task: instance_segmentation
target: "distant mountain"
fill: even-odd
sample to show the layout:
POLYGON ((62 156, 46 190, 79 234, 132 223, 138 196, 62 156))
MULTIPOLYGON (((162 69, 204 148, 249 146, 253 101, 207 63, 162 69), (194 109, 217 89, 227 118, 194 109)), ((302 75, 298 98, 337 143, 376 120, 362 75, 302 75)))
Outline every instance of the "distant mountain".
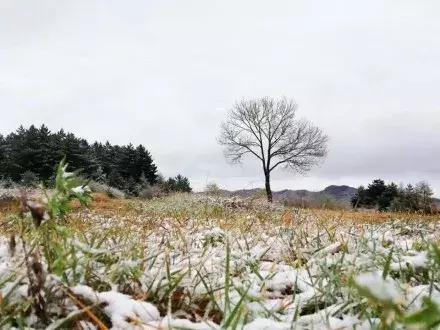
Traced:
MULTIPOLYGON (((339 186, 335 185, 327 186, 324 190, 316 192, 305 190, 285 190, 273 192, 274 200, 282 201, 291 200, 295 200, 314 201, 326 198, 329 198, 341 203, 349 204, 353 196, 357 193, 357 189, 349 186, 343 185, 339 186)), ((254 189, 231 191, 223 191, 223 193, 229 196, 238 196, 244 198, 248 198, 256 195, 257 194, 261 193, 262 189, 254 189)))
POLYGON ((330 196, 339 201, 342 201, 350 203, 352 198, 356 195, 358 189, 345 185, 338 186, 336 185, 332 185, 327 187, 323 190, 323 193, 330 196))
MULTIPOLYGON (((352 187, 345 185, 330 185, 323 190, 317 192, 305 190, 282 190, 273 192, 273 198, 277 201, 319 201, 328 198, 345 205, 350 205, 350 201, 357 194, 357 188, 352 187)), ((259 194, 265 194, 264 189, 257 188, 253 189, 248 189, 232 191, 222 190, 222 194, 229 196, 236 196, 244 198, 249 198, 259 194)), ((440 209, 440 198, 433 198, 434 204, 440 209)))

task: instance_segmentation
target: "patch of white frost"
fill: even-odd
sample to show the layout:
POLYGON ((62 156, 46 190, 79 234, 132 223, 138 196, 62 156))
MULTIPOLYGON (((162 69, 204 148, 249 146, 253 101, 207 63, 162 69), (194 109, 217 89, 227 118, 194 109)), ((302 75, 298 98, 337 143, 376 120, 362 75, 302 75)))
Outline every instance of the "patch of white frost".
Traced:
POLYGON ((383 279, 381 275, 377 273, 365 273, 358 275, 355 279, 356 284, 371 294, 375 298, 379 300, 386 301, 391 301, 397 303, 402 302, 402 294, 400 288, 394 280, 389 278, 383 279))
POLYGON ((390 268, 395 271, 398 271, 402 269, 406 269, 410 267, 416 269, 424 269, 428 267, 428 251, 424 251, 412 256, 403 256, 401 262, 395 262, 390 265, 390 268))
POLYGON ((128 296, 114 291, 100 292, 95 292, 91 287, 81 285, 71 288, 72 292, 89 300, 95 303, 105 303, 104 311, 110 318, 114 329, 130 329, 135 322, 137 324, 142 323, 147 324, 151 322, 160 320, 160 314, 156 307, 149 303, 142 301, 135 300, 128 296))

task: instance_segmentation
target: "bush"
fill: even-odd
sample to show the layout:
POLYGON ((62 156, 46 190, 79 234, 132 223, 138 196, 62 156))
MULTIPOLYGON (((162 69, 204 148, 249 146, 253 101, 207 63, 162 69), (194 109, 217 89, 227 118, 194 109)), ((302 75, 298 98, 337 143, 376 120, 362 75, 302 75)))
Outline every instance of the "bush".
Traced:
POLYGON ((221 190, 217 184, 213 182, 206 184, 205 190, 204 190, 207 195, 212 196, 220 196, 221 194, 221 190))
POLYGON ((30 187, 34 188, 38 186, 39 180, 38 175, 31 171, 27 171, 23 173, 21 177, 21 184, 26 187, 30 187))
POLYGON ((13 179, 7 178, 2 178, 0 181, 0 188, 9 189, 13 188, 17 185, 11 180, 13 179))
POLYGON ((151 186, 150 185, 146 185, 140 189, 137 193, 137 195, 139 198, 146 199, 151 199, 154 197, 153 192, 153 190, 151 186))
POLYGON ((108 196, 113 198, 122 199, 126 197, 125 193, 122 191, 118 189, 113 187, 109 187, 107 191, 108 196))
POLYGON ((167 194, 166 190, 164 189, 162 185, 154 185, 150 187, 152 188, 151 189, 152 197, 154 197, 158 198, 166 196, 167 194))
POLYGON ((92 192, 100 193, 104 193, 108 195, 109 197, 121 199, 125 198, 125 193, 122 191, 116 188, 110 186, 106 184, 97 182, 95 181, 91 181, 90 183, 89 181, 89 186, 92 192))

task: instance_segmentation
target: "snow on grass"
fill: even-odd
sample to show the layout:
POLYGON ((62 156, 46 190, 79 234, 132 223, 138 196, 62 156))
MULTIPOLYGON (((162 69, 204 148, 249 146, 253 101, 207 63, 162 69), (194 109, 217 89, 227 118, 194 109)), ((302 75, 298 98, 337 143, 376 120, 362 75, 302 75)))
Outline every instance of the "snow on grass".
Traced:
POLYGON ((358 275, 356 278, 355 276, 355 281, 358 286, 366 291, 373 297, 379 300, 384 301, 388 301, 396 303, 400 303, 403 299, 402 297, 402 293, 397 283, 392 279, 388 278, 384 279, 381 274, 375 273, 366 273, 358 275))
MULTIPOLYGON (((66 253, 60 261, 65 269, 57 276, 58 285, 46 280, 47 307, 54 322, 80 311, 80 307, 58 288, 59 282, 87 305, 94 305, 94 311, 110 328, 119 329, 217 329, 221 328, 270 329, 366 329, 381 322, 405 322, 397 316, 417 312, 424 308, 424 298, 440 304, 439 280, 440 270, 429 247, 440 240, 439 222, 403 222, 398 220, 377 224, 365 224, 347 221, 342 222, 337 218, 321 219, 313 212, 294 210, 296 222, 287 226, 282 221, 283 208, 252 201, 232 202, 216 198, 204 199, 198 195, 159 199, 144 203, 131 202, 129 213, 80 211, 72 216, 71 233, 68 239, 66 253), (380 319, 383 308, 391 305, 397 312, 380 319), (366 298, 374 298, 374 305, 366 298)), ((14 256, 9 253, 8 239, 0 239, 0 288, 8 314, 7 325, 16 326, 20 321, 30 327, 43 328, 47 325, 19 313, 28 300, 28 284, 19 241, 14 256)), ((89 318, 82 316, 77 322, 88 324, 89 318)))
POLYGON ((139 324, 147 324, 153 321, 160 320, 160 314, 156 307, 149 303, 142 301, 134 300, 128 296, 121 293, 112 291, 104 292, 96 292, 88 286, 81 285, 71 288, 72 292, 79 296, 88 300, 93 303, 104 304, 104 312, 110 317, 113 327, 117 329, 127 329, 132 327, 132 323, 139 324))
POLYGON ((426 269, 428 266, 429 259, 428 258, 428 251, 422 251, 422 252, 414 254, 415 255, 406 255, 401 257, 401 261, 399 262, 395 262, 391 264, 391 269, 395 271, 397 271, 401 269, 410 268, 410 267, 414 269, 426 269))
POLYGON ((87 186, 78 186, 71 189, 72 192, 76 194, 81 195, 87 192, 90 193, 91 191, 90 187, 86 185, 87 186))

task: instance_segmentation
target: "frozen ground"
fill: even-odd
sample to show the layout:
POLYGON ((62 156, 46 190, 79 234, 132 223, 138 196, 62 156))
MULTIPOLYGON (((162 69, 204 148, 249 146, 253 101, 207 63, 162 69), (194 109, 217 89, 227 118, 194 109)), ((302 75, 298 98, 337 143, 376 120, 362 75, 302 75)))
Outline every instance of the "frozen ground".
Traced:
POLYGON ((10 220, 4 220, 4 236, 0 241, 1 327, 60 328, 98 329, 106 327, 116 329, 243 329, 368 329, 376 327, 415 328, 421 329, 438 325, 440 310, 440 283, 439 222, 408 218, 373 224, 360 223, 305 210, 287 210, 262 203, 195 196, 175 196, 156 201, 128 203, 106 208, 75 212, 70 218, 60 245, 64 252, 50 267, 43 261, 44 281, 43 298, 48 319, 44 326, 29 301, 29 283, 23 256, 24 252, 20 240, 11 249, 9 235, 12 229, 10 220))

